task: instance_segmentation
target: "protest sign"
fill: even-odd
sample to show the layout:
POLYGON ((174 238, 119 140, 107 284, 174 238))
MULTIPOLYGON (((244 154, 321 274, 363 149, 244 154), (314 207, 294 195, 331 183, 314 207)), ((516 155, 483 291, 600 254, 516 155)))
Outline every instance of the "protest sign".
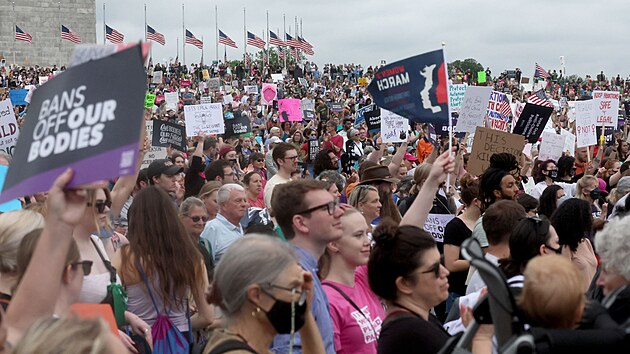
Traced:
POLYGON ((282 82, 284 79, 283 74, 271 74, 271 75, 273 82, 282 82))
POLYGON ((246 93, 250 95, 257 94, 258 92, 258 86, 254 85, 249 85, 251 86, 244 86, 244 89, 246 93))
POLYGON ((578 148, 586 146, 597 145, 596 129, 596 118, 593 109, 594 100, 590 100, 586 101, 574 101, 575 109, 575 115, 576 133, 577 143, 576 145, 578 148))
POLYGON ((205 104, 212 103, 212 98, 209 96, 201 96, 200 98, 200 102, 201 104, 205 104))
POLYGON ((73 178, 67 187, 74 187, 120 176, 134 175, 135 171, 143 114, 141 101, 146 89, 146 77, 143 66, 141 48, 137 45, 131 48, 101 59, 95 60, 70 68, 35 91, 30 108, 34 115, 24 121, 4 186, 0 202, 48 190, 57 176, 70 167, 74 170, 73 178))
POLYGON ((373 105, 374 108, 372 110, 364 112, 365 121, 369 132, 374 133, 380 131, 381 127, 381 109, 373 105))
POLYGON ((553 107, 545 107, 527 103, 524 108, 513 130, 514 134, 524 135, 528 142, 535 143, 542 133, 553 111, 553 107))
POLYGON ((619 92, 609 91, 593 91, 593 109, 596 119, 596 126, 610 126, 616 129, 618 125, 618 116, 619 100, 620 96, 619 92))
POLYGON ((11 101, 13 106, 20 105, 27 105, 28 102, 25 100, 28 93, 28 90, 24 89, 19 89, 21 90, 10 90, 9 93, 9 97, 11 101))
POLYGON ((219 89, 221 85, 220 78, 212 78, 208 80, 208 87, 209 91, 219 91, 219 89))
POLYGON ((263 83, 262 90, 262 104, 264 105, 268 105, 272 104, 273 101, 277 99, 277 85, 275 84, 263 83))
POLYGON ((444 232, 446 225, 456 216, 452 214, 437 214, 429 213, 424 224, 424 230, 430 234, 434 238, 435 242, 444 243, 444 232))
POLYGON ((202 72, 202 79, 205 81, 209 79, 210 77, 208 69, 203 69, 202 72))
POLYGON ((27 94, 25 98, 24 99, 25 102, 30 104, 32 97, 33 94, 37 87, 38 86, 32 85, 27 85, 26 84, 25 89, 27 89, 27 94))
POLYGON ((371 104, 356 110, 355 115, 355 119, 354 126, 357 127, 362 123, 365 121, 365 117, 363 113, 371 111, 375 108, 375 105, 371 104))
POLYGON ((310 120, 315 119, 315 109, 314 100, 305 98, 300 101, 300 109, 302 113, 302 116, 304 120, 310 120))
MULTIPOLYGON (((18 199, 14 199, 7 202, 0 204, 0 212, 2 213, 14 210, 18 210, 22 209, 22 205, 20 201, 18 199)), ((5 178, 8 170, 8 166, 2 165, 0 165, 0 193, 1 193, 5 178)))
POLYGON ((176 110, 178 105, 179 99, 179 97, 178 92, 166 92, 164 93, 166 104, 166 108, 176 110))
MULTIPOLYGON (((116 44, 112 45, 108 44, 104 45, 94 44, 85 44, 74 46, 68 66, 71 67, 95 60, 104 58, 112 55, 118 52, 128 49, 137 45, 136 43, 125 43, 123 44, 116 44)), ((150 50, 151 45, 147 42, 138 44, 141 46, 142 60, 146 60, 150 50)))
POLYGON ((42 85, 46 83, 47 81, 48 83, 49 77, 47 76, 39 76, 38 81, 40 86, 41 85, 42 85))
POLYGON ((514 155, 519 162, 526 143, 525 139, 520 135, 512 134, 487 128, 477 127, 474 136, 472 148, 472 152, 469 159, 468 166, 468 172, 474 175, 481 175, 488 167, 490 163, 490 158, 493 154, 506 152, 514 155))
POLYGON ((302 77, 299 77, 298 80, 301 85, 305 88, 309 88, 308 81, 302 77))
POLYGON ((568 108, 566 114, 569 121, 569 123, 573 123, 575 121, 576 117, 575 101, 570 101, 566 103, 568 108))
POLYGON ((542 139, 539 151, 538 160, 545 161, 550 159, 556 162, 562 156, 565 143, 565 137, 554 132, 542 132, 542 139))
POLYGON ((232 103, 233 102, 234 102, 233 96, 230 94, 228 94, 223 96, 223 100, 222 101, 223 105, 227 105, 232 103))
POLYGON ((375 73, 375 77, 368 86, 368 91, 372 95, 374 103, 380 107, 391 111, 410 120, 417 122, 448 124, 450 119, 448 105, 448 89, 443 51, 437 50, 395 62, 384 66, 375 73))
POLYGON ((474 132, 476 127, 483 125, 485 115, 490 95, 492 90, 490 87, 476 86, 469 86, 466 90, 460 111, 457 123, 455 130, 459 132, 468 132, 470 133, 474 132))
POLYGON ((489 122, 488 127, 492 129, 498 130, 506 132, 509 132, 509 122, 501 119, 492 119, 492 118, 488 120, 489 122))
POLYGON ((180 151, 186 152, 187 148, 185 131, 185 127, 180 125, 161 120, 153 120, 152 139, 152 146, 165 147, 171 146, 180 151))
POLYGON ((180 79, 180 87, 184 88, 186 87, 190 87, 191 83, 192 82, 188 79, 184 80, 185 79, 180 79))
POLYGON ((450 107, 452 112, 459 112, 461 108, 465 95, 467 88, 467 84, 453 84, 449 86, 449 97, 450 107))
POLYGON ((225 137, 231 138, 236 137, 243 134, 249 133, 252 131, 250 122, 248 116, 242 116, 232 119, 226 119, 224 123, 225 125, 225 137))
MULTIPOLYGON (((167 152, 165 147, 160 147, 151 145, 149 149, 144 155, 142 163, 140 168, 147 168, 150 164, 152 162, 158 159, 163 159, 167 158, 167 152)), ((145 121, 146 137, 153 137, 153 121, 145 121)))
POLYGON ((477 73, 477 82, 480 83, 485 83, 487 79, 486 76, 486 72, 484 71, 480 71, 478 72, 477 73))
POLYGON ((147 93, 145 97, 145 103, 144 107, 147 108, 152 108, 154 104, 156 96, 157 95, 153 94, 147 93))
POLYGON ((563 150, 563 152, 568 152, 570 156, 574 156, 575 152, 576 136, 567 130, 566 129, 562 129, 560 130, 561 134, 565 139, 563 150))
POLYGON ((360 77, 362 78, 358 78, 358 85, 362 86, 366 86, 367 84, 367 78, 365 77, 360 77))
POLYGON ((487 116, 494 119, 502 119, 500 111, 500 107, 502 103, 505 98, 505 94, 497 91, 492 91, 489 97, 486 113, 487 116))
MULTIPOLYGON (((608 145, 612 143, 614 139, 614 127, 610 126, 606 126, 603 134, 604 136, 604 141, 606 145, 608 145)), ((599 139, 602 135, 602 126, 597 126, 596 129, 596 134, 598 138, 599 139)))
POLYGON ((223 109, 221 103, 211 103, 209 104, 190 105, 184 107, 184 114, 186 126, 186 134, 189 136, 197 136, 201 132, 208 134, 223 134, 225 130, 223 116, 223 109))
POLYGON ((310 162, 314 161, 316 156, 320 149, 319 142, 317 139, 310 139, 308 142, 308 157, 310 162))
POLYGON ((331 111, 337 113, 342 112, 343 110, 343 103, 341 102, 333 102, 331 105, 331 111))
POLYGON ((157 84, 161 84, 163 81, 163 72, 161 71, 155 71, 153 72, 152 83, 157 84))
POLYGON ((407 137, 406 135, 409 129, 409 120, 394 113, 388 110, 382 109, 381 112, 381 137, 383 143, 393 143, 402 142, 406 141, 407 137))
POLYGON ((14 154, 14 148, 17 142, 19 134, 18 126, 10 99, 0 101, 0 151, 5 152, 11 156, 14 154))
POLYGON ((301 104, 300 99, 279 99, 278 102, 278 114, 280 122, 295 121, 301 121, 302 119, 300 107, 301 104))

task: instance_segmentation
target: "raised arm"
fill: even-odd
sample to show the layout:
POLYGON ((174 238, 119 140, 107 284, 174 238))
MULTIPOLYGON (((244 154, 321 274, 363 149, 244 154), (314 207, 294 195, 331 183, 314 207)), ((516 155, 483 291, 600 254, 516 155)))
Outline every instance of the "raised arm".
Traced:
POLYGON ((448 150, 437 157, 431 168, 429 175, 427 179, 422 186, 416 198, 407 211, 401 221, 400 225, 411 225, 423 228, 426 219, 432 207, 432 202, 441 183, 445 181, 448 174, 454 172, 454 157, 450 156, 448 150))
POLYGON ((392 160, 388 166, 389 171, 391 176, 397 176, 402 162, 408 145, 407 141, 403 142, 401 145, 393 156, 392 160))

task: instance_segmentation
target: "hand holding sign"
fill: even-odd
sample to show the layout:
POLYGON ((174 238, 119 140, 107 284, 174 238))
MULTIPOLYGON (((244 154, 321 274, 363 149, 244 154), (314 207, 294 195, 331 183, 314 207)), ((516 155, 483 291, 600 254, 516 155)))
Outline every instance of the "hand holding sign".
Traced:
POLYGON ((52 186, 48 192, 46 203, 48 212, 47 216, 53 221, 57 223, 64 223, 70 226, 77 225, 83 218, 85 214, 87 206, 87 194, 85 190, 79 189, 71 189, 67 188, 74 175, 73 169, 68 168, 55 179, 52 186))

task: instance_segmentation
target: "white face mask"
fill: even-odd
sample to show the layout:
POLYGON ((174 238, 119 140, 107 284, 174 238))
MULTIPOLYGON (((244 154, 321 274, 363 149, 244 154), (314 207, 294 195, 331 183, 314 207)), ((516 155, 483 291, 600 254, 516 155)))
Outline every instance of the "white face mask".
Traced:
POLYGON ((388 153, 390 154, 394 154, 395 149, 394 148, 393 146, 389 146, 387 149, 388 153))

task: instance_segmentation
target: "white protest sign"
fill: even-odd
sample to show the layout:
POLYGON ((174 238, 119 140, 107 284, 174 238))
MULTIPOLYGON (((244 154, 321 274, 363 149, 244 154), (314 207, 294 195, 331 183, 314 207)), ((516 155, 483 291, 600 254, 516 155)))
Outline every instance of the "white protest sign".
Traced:
POLYGON ((449 104, 452 112, 459 112, 461 108, 464 98, 466 92, 467 84, 453 84, 449 86, 449 104))
POLYGON ((443 243, 444 241, 444 232, 445 226, 456 216, 451 214, 429 214, 424 224, 424 230, 432 236, 436 242, 443 243))
POLYGON ((282 82, 284 79, 283 74, 271 74, 272 80, 275 82, 282 82))
POLYGON ((153 74, 152 83, 157 84, 161 84, 163 80, 163 72, 161 71, 154 71, 153 74))
POLYGON ((570 123, 572 123, 575 121, 576 117, 575 101, 569 101, 567 104, 568 107, 567 112, 567 116, 570 123))
MULTIPOLYGON (((152 162, 158 159, 163 159, 167 158, 167 152, 165 147, 161 147, 151 146, 149 150, 145 153, 141 167, 142 168, 147 168, 150 164, 152 162)), ((145 121, 147 133, 147 137, 149 137, 149 141, 152 141, 153 131, 153 121, 145 121)))
POLYGON ((37 88, 35 85, 26 85, 25 88, 26 89, 28 90, 27 96, 25 97, 24 101, 30 104, 33 94, 37 88))
POLYGON ((18 126, 10 99, 7 99, 0 102, 0 151, 3 151, 12 156, 13 156, 14 146, 16 145, 19 134, 18 126))
POLYGON ((49 77, 47 76, 39 76, 39 85, 43 85, 45 83, 49 80, 49 77))
POLYGON ((200 102, 201 104, 205 104, 212 103, 212 98, 209 96, 201 96, 200 98, 200 102))
POLYGON ((563 147, 563 152, 569 152, 570 156, 574 156, 575 152, 575 150, 576 136, 567 130, 565 129, 561 129, 561 135, 564 136, 565 140, 564 149, 563 147))
POLYGON ((529 92, 533 91, 533 83, 525 83, 521 84, 522 87, 524 92, 529 92))
POLYGON ((556 161, 562 156, 563 151, 565 142, 565 138, 561 135, 551 132, 542 132, 542 139, 538 157, 539 161, 545 161, 550 159, 556 161))
POLYGON ((232 95, 224 95, 223 98, 223 104, 226 105, 231 104, 234 100, 232 95))
POLYGON ((596 119, 593 108, 594 100, 590 100, 586 101, 575 101, 576 119, 576 128, 577 146, 578 148, 597 144, 596 129, 596 119))
POLYGON ((257 94, 258 92, 258 86, 244 86, 244 89, 247 94, 257 94))
POLYGON ((201 132, 208 134, 223 134, 225 130, 223 115, 223 109, 221 103, 209 103, 211 104, 190 105, 184 107, 184 112, 186 127, 186 132, 187 136, 197 136, 201 132))
POLYGON ((390 111, 381 108, 381 136, 383 143, 393 143, 406 141, 406 134, 409 129, 409 120, 390 111))
POLYGON ((485 115, 492 88, 483 86, 469 86, 466 90, 455 129, 458 132, 462 132, 474 133, 476 127, 483 125, 485 115))
POLYGON ((618 118, 619 100, 620 96, 619 92, 609 91, 593 91, 593 109, 596 120, 596 125, 599 126, 605 125, 614 127, 616 130, 618 123, 618 118))
POLYGON ((166 106, 167 110, 170 109, 176 110, 178 105, 179 100, 179 96, 178 92, 165 92, 164 95, 166 103, 166 106))

